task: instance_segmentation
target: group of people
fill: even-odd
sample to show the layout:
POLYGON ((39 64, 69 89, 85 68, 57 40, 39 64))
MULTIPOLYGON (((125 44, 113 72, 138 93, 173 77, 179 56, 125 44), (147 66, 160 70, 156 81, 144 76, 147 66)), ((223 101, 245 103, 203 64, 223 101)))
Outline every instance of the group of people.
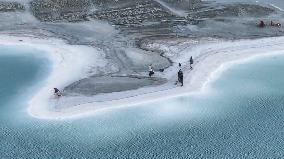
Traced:
MULTIPOLYGON (((183 75, 182 66, 180 62, 179 64, 178 79, 178 81, 176 81, 176 86, 179 82, 180 83, 182 87, 183 85, 183 75)), ((58 97, 61 97, 63 95, 61 91, 57 88, 54 88, 54 95, 58 97)), ((152 65, 149 65, 149 77, 152 77, 155 73, 152 65)), ((190 62, 190 69, 193 69, 192 65, 193 63, 193 59, 191 55, 190 62)), ((163 69, 158 70, 161 72, 162 72, 165 70, 163 69)))
MULTIPOLYGON (((182 84, 180 85, 183 86, 183 74, 182 67, 181 63, 178 64, 179 68, 178 73, 177 72, 178 79, 175 84, 177 85, 178 83, 182 84)), ((152 77, 155 73, 152 65, 149 65, 149 71, 148 73, 149 77, 152 77)), ((192 57, 191 55, 190 62, 190 68, 192 71, 193 67, 192 66, 194 62, 192 57)), ((164 69, 160 69, 160 70, 162 73, 164 69)))
MULTIPOLYGON (((276 23, 272 21, 270 22, 270 26, 277 27, 281 27, 281 23, 276 23)), ((261 28, 264 28, 266 26, 265 22, 261 20, 259 24, 257 25, 261 28)))
MULTIPOLYGON (((183 86, 183 80, 184 82, 183 77, 183 75, 182 66, 180 62, 179 64, 178 67, 179 65, 179 70, 177 74, 178 76, 178 82, 177 80, 175 84, 177 85, 178 83, 182 84, 180 85, 183 86)), ((192 66, 194 62, 193 59, 192 55, 190 58, 190 70, 194 69, 193 68, 192 66)))

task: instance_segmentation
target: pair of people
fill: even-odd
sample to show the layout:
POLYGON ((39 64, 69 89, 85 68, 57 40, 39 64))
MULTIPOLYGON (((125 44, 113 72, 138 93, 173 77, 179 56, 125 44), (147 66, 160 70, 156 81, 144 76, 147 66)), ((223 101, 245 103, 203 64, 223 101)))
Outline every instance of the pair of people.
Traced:
MULTIPOLYGON (((272 20, 270 23, 270 26, 281 27, 281 24, 279 23, 274 23, 272 20)), ((258 26, 261 28, 264 28, 266 26, 264 22, 264 21, 261 20, 258 26)))
MULTIPOLYGON (((192 55, 190 58, 190 68, 192 71, 193 67, 192 66, 194 62, 193 59, 192 55)), ((179 63, 179 69, 181 69, 181 63, 179 63)))
MULTIPOLYGON (((181 86, 183 86, 183 76, 182 67, 180 66, 182 66, 180 62, 179 65, 178 78, 178 82, 177 80, 176 84, 181 83, 181 86)), ((190 69, 192 70, 193 69, 192 64, 194 63, 193 58, 191 55, 190 60, 190 69)))

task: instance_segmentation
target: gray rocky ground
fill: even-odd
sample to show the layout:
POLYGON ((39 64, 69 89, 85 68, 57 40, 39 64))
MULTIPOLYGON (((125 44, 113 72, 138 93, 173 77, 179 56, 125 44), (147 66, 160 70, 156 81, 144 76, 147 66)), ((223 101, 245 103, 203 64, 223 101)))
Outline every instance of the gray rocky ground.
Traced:
POLYGON ((24 11, 25 9, 25 8, 21 3, 15 2, 0 2, 0 12, 7 12, 20 11, 24 11))
POLYGON ((283 17, 283 13, 275 8, 265 5, 258 5, 250 3, 227 3, 205 2, 196 1, 194 8, 183 4, 188 3, 182 0, 178 3, 167 0, 160 1, 156 0, 33 0, 29 1, 0 1, 0 33, 5 34, 40 37, 54 37, 66 40, 70 44, 94 46, 104 52, 105 56, 109 63, 107 68, 103 68, 89 78, 78 81, 65 88, 66 94, 73 95, 83 94, 88 96, 103 93, 116 92, 140 88, 144 86, 164 84, 167 79, 159 77, 153 78, 147 78, 147 70, 149 64, 154 64, 154 68, 159 69, 165 69, 172 65, 172 61, 164 55, 162 50, 147 48, 145 43, 153 43, 157 40, 161 41, 163 39, 175 41, 180 38, 190 39, 206 37, 226 39, 241 39, 280 36, 284 35, 284 29, 275 27, 258 28, 257 24, 261 19, 268 23, 273 20, 284 24, 283 17), (143 56, 143 60, 136 60, 139 56, 143 56))

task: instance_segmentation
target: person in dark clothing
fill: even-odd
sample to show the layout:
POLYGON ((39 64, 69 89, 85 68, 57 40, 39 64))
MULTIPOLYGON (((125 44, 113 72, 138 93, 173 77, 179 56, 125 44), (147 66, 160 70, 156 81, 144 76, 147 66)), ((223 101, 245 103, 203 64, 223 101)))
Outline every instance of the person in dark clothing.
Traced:
POLYGON ((154 75, 154 71, 149 71, 149 77, 152 77, 154 75))
POLYGON ((183 74, 182 72, 180 79, 181 86, 183 86, 183 74))
POLYGON ((178 71, 178 82, 182 83, 181 84, 182 87, 183 85, 183 73, 181 69, 178 71))
POLYGON ((153 77, 151 76, 154 75, 154 71, 152 65, 149 65, 149 77, 153 77))
POLYGON ((179 67, 180 69, 182 65, 180 64, 182 63, 179 63, 179 67))
POLYGON ((54 95, 58 96, 58 97, 62 96, 62 95, 59 89, 58 88, 54 88, 54 95))
POLYGON ((190 62, 190 69, 193 69, 192 65, 194 62, 192 57, 191 55, 190 62))
POLYGON ((264 21, 260 21, 259 25, 257 25, 261 28, 264 28, 265 26, 265 25, 264 21))

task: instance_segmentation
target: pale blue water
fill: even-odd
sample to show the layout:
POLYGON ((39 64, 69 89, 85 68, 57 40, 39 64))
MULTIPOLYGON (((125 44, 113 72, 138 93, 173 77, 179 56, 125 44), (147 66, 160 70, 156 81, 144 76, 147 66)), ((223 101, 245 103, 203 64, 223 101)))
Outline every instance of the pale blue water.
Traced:
MULTIPOLYGON (((211 84, 210 93, 204 95, 178 98, 142 106, 115 110, 99 114, 95 116, 76 120, 56 121, 40 120, 29 117, 25 111, 26 105, 24 95, 28 85, 39 83, 48 71, 48 62, 43 58, 31 56, 6 56, 0 56, 1 93, 0 100, 0 158, 105 158, 237 158, 284 158, 284 84, 284 56, 267 57, 228 69, 221 77, 211 84)), ((7 51, 17 51, 12 49, 7 51)))

